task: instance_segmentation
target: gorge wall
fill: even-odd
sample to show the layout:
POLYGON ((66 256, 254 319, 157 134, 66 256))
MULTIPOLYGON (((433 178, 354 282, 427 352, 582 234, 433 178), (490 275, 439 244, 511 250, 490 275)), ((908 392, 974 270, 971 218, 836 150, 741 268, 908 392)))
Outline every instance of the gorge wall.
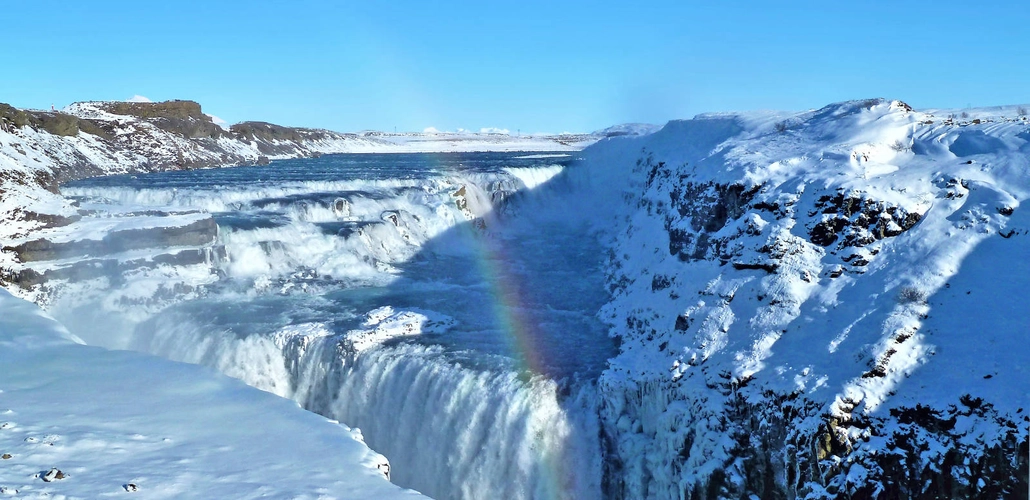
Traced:
POLYGON ((1030 352, 1030 322, 1023 299, 1030 254, 1030 215, 1020 206, 1030 193, 1030 124, 1013 108, 972 111, 959 118, 944 112, 916 112, 900 101, 869 100, 843 103, 800 114, 763 113, 702 116, 669 124, 660 132, 638 139, 602 142, 585 152, 595 179, 583 180, 623 204, 610 223, 611 239, 607 281, 613 297, 601 313, 621 342, 621 351, 601 378, 608 494, 621 498, 1026 498, 1030 382, 1024 361, 1030 352))

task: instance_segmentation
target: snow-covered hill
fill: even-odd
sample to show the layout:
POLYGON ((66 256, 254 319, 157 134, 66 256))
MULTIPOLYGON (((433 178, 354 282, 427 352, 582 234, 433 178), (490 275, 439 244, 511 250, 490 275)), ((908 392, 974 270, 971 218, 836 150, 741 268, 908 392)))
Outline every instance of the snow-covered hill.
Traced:
POLYGON ((466 131, 454 132, 431 131, 420 133, 362 132, 360 136, 367 139, 378 141, 377 146, 369 151, 376 152, 405 152, 412 153, 461 152, 482 152, 486 151, 507 152, 527 151, 538 152, 565 152, 578 151, 594 143, 603 136, 599 134, 575 134, 571 133, 551 134, 512 134, 506 131, 500 132, 470 132, 466 131))
POLYGON ((621 353, 601 379, 610 455, 606 460, 610 492, 626 498, 1026 498, 1030 415, 1030 325, 1025 290, 1030 280, 1030 214, 1022 206, 1030 194, 1030 124, 1016 107, 941 113, 916 112, 900 101, 869 100, 843 103, 808 112, 705 115, 671 123, 650 137, 609 139, 585 151, 594 178, 584 180, 599 197, 627 201, 613 220, 608 282, 614 297, 601 313, 621 342, 621 353))

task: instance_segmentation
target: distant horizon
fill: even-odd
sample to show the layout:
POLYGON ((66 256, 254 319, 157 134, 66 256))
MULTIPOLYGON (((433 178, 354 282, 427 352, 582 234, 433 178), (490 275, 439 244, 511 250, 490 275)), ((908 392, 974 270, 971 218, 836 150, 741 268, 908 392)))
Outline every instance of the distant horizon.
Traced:
POLYGON ((98 4, 69 4, 47 1, 7 5, 8 23, 3 53, 7 78, 0 80, 0 100, 21 108, 47 109, 85 100, 124 100, 138 94, 154 100, 185 99, 201 102, 205 111, 230 123, 254 119, 285 125, 339 130, 505 129, 539 132, 589 132, 624 123, 661 124, 707 112, 813 109, 834 102, 873 97, 901 99, 916 108, 957 108, 1020 104, 1030 101, 1025 85, 1030 78, 1030 55, 1024 40, 1030 12, 1024 5, 943 1, 930 8, 882 1, 830 6, 807 1, 785 5, 741 4, 692 5, 666 0, 641 5, 607 2, 525 0, 516 4, 489 4, 461 1, 432 4, 409 2, 385 4, 301 0, 288 6, 261 0, 244 5, 190 1, 146 6, 122 0, 98 4))
MULTIPOLYGON (((387 134, 422 134, 457 135, 462 134, 528 136, 580 135, 598 133, 607 129, 627 125, 646 125, 662 127, 670 121, 689 120, 707 114, 766 112, 800 113, 819 109, 826 106, 842 102, 881 99, 888 101, 896 100, 912 105, 907 100, 881 96, 849 99, 825 103, 821 106, 802 109, 778 109, 758 108, 747 110, 722 110, 702 111, 691 116, 672 118, 660 123, 630 122, 615 123, 591 130, 535 131, 514 130, 498 127, 485 127, 478 130, 466 129, 460 127, 454 130, 441 130, 432 126, 419 130, 389 130, 370 128, 364 128, 345 130, 299 124, 279 123, 256 117, 246 117, 240 120, 229 122, 207 111, 203 102, 187 98, 175 98, 156 100, 137 94, 127 99, 86 99, 59 106, 54 103, 53 110, 61 112, 73 104, 88 102, 130 102, 157 103, 175 101, 191 101, 199 104, 203 113, 211 118, 215 124, 227 129, 233 125, 246 122, 260 122, 295 128, 325 129, 333 132, 357 134, 372 132, 387 134)), ((1030 107, 1030 101, 988 105, 947 107, 933 106, 923 107, 913 106, 914 110, 919 112, 972 110, 977 109, 986 110, 1012 108, 1025 109, 1030 107)), ((5 102, 0 98, 0 103, 5 103, 20 109, 36 111, 51 111, 51 107, 27 107, 5 102)))

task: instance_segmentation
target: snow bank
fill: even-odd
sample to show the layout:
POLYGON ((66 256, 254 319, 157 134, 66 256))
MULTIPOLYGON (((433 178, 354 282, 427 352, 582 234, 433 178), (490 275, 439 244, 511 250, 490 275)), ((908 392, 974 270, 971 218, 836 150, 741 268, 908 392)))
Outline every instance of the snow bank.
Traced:
POLYGON ((99 498, 137 490, 148 498, 206 497, 211 498, 415 498, 418 494, 395 487, 387 480, 389 466, 384 457, 366 448, 359 432, 301 409, 294 403, 193 365, 172 362, 137 353, 88 347, 34 305, 0 290, 0 429, 0 492, 28 497, 99 498))

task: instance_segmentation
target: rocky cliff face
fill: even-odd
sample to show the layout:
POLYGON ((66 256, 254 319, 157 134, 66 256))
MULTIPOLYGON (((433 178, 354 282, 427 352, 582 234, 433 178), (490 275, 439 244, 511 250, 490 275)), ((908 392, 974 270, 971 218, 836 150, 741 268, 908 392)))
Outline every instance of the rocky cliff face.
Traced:
POLYGON ((585 152, 595 170, 626 170, 625 209, 615 224, 608 281, 614 299, 602 312, 621 341, 621 353, 602 377, 609 494, 622 498, 1026 498, 1030 381, 1023 362, 1030 353, 1030 321, 1020 298, 1030 269, 1030 218, 1020 206, 1030 193, 1030 124, 1013 109, 984 111, 964 120, 913 111, 903 103, 875 100, 839 104, 801 114, 710 115, 671 124, 647 138, 604 142, 585 152))

